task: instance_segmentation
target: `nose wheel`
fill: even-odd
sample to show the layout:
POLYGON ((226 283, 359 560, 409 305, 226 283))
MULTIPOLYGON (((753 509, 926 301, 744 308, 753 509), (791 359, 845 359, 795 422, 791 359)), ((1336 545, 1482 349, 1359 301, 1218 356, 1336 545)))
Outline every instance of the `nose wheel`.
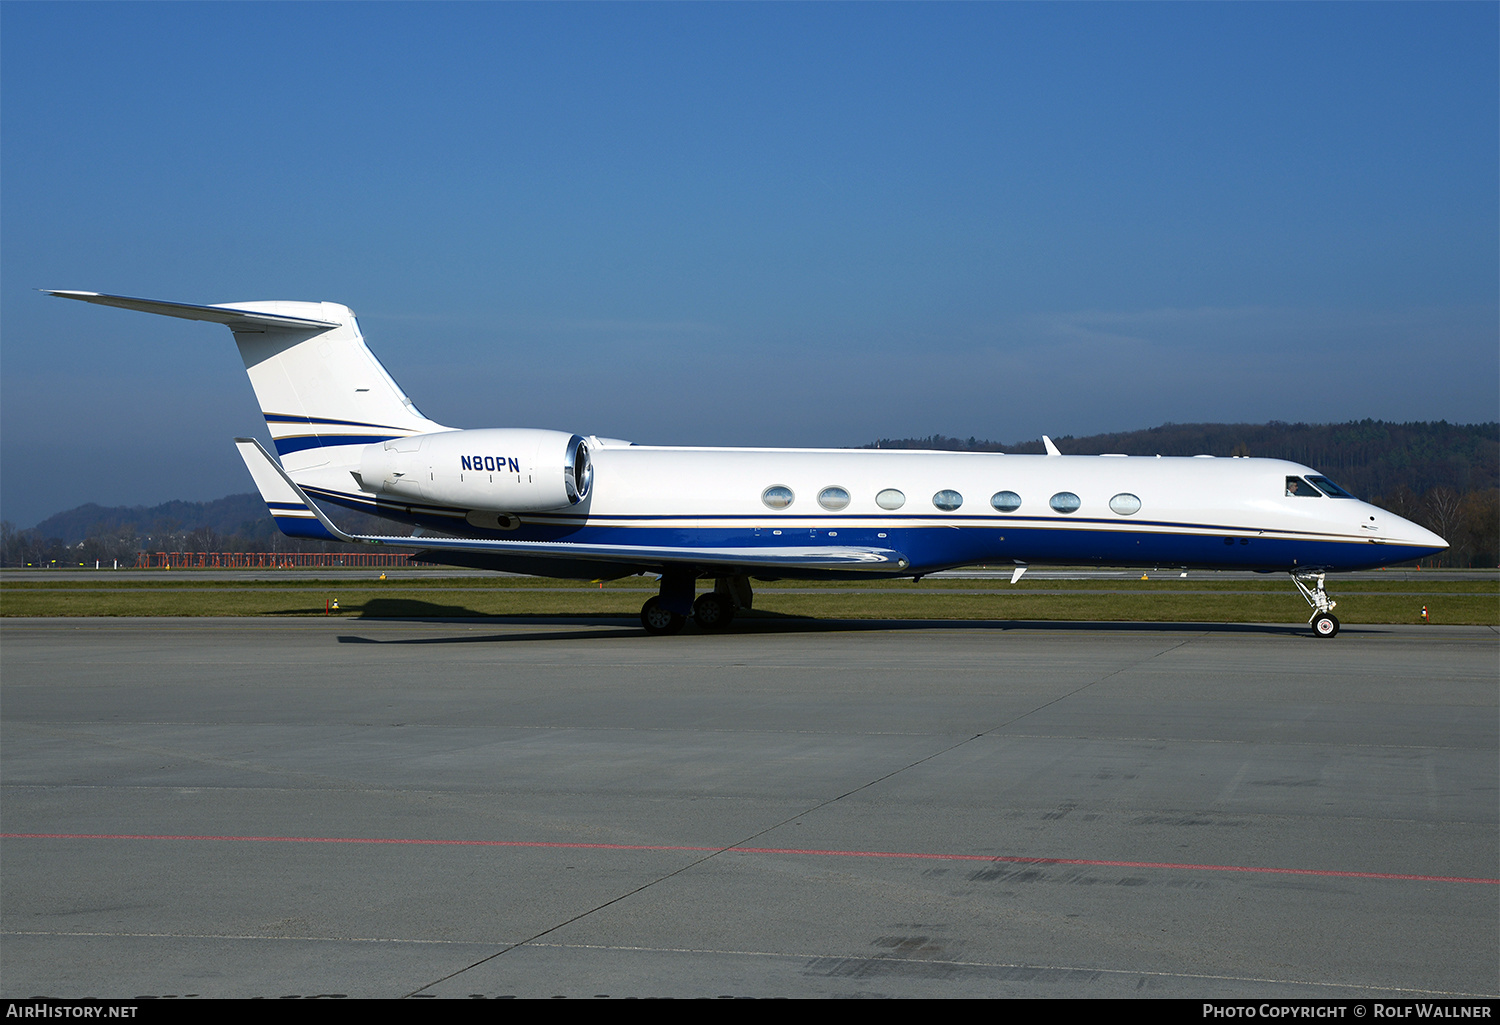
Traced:
POLYGON ((1292 573, 1292 580, 1314 611, 1308 622, 1316 636, 1328 638, 1336 636, 1340 627, 1339 621, 1331 612, 1338 604, 1327 595, 1324 586, 1324 573, 1302 574, 1292 573))
POLYGON ((1333 637, 1339 632, 1339 620, 1330 613, 1321 613, 1314 616, 1311 622, 1311 626, 1316 634, 1321 637, 1333 637))

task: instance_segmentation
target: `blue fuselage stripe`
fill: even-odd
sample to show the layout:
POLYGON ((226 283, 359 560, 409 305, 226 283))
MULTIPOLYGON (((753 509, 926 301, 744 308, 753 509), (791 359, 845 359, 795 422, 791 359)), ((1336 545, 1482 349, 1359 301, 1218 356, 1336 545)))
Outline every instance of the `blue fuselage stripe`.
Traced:
POLYGON ((353 435, 330 435, 299 436, 273 439, 278 454, 283 456, 291 453, 314 448, 378 444, 401 436, 353 435))
MULTIPOLYGON (((542 523, 526 520, 515 530, 483 530, 465 525, 463 533, 486 540, 566 542, 660 548, 784 548, 797 545, 874 547, 898 550, 911 562, 904 575, 979 563, 1060 563, 1114 565, 1183 565, 1212 568, 1288 571, 1306 567, 1347 570, 1373 568, 1432 555, 1435 549, 1409 545, 1371 543, 1367 538, 1238 536, 1207 526, 1167 531, 1136 529, 1124 524, 1099 529, 1051 527, 1039 522, 990 521, 984 525, 903 527, 843 521, 832 530, 823 527, 675 526, 661 521, 602 525, 579 521, 542 523)), ((454 530, 454 512, 441 515, 378 499, 373 503, 367 498, 317 491, 318 499, 449 534, 454 530)), ((768 561, 768 572, 794 577, 796 570, 773 568, 768 561)))
POLYGON ((324 541, 338 541, 339 539, 329 532, 318 519, 306 517, 276 516, 272 513, 276 524, 283 534, 292 537, 300 537, 324 541))
POLYGON ((267 412, 262 414, 267 423, 282 423, 316 425, 330 425, 374 428, 378 430, 397 431, 402 429, 393 426, 355 421, 324 418, 296 415, 272 413, 267 412))

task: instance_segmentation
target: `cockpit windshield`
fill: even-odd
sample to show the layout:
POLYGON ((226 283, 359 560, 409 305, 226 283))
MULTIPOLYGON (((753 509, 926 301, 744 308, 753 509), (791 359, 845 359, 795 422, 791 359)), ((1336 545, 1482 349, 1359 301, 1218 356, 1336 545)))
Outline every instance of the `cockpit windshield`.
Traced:
POLYGON ((1330 498, 1353 499, 1354 496, 1325 476, 1308 476, 1307 480, 1330 498))
POLYGON ((1325 495, 1330 498, 1351 499, 1355 497, 1325 476, 1317 475, 1310 475, 1305 478, 1294 476, 1287 476, 1285 495, 1289 497, 1308 497, 1317 498, 1325 495))

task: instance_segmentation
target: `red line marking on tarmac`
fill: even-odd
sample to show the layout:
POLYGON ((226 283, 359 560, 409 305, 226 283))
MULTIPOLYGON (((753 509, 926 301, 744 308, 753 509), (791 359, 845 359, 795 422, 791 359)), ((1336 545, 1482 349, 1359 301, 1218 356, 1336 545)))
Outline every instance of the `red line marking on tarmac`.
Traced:
POLYGON ((0 833, 0 839, 122 840, 342 844, 497 847, 657 852, 728 853, 982 862, 1021 865, 1110 867, 1311 876, 1360 879, 1460 883, 1500 885, 1500 879, 1492 878, 1226 865, 1090 859, 1042 858, 1032 857, 786 848, 643 845, 525 841, 389 838, 266 836, 115 834, 0 833))

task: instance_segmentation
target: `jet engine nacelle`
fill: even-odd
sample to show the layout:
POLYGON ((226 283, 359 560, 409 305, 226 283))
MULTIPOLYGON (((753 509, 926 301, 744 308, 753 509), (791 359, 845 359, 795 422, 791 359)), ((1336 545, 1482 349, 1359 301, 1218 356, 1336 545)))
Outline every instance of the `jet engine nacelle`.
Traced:
POLYGON ((414 435, 368 446, 363 450, 357 481, 365 492, 493 513, 516 513, 566 509, 588 498, 593 472, 587 442, 580 436, 554 431, 529 429, 478 429, 414 435))

